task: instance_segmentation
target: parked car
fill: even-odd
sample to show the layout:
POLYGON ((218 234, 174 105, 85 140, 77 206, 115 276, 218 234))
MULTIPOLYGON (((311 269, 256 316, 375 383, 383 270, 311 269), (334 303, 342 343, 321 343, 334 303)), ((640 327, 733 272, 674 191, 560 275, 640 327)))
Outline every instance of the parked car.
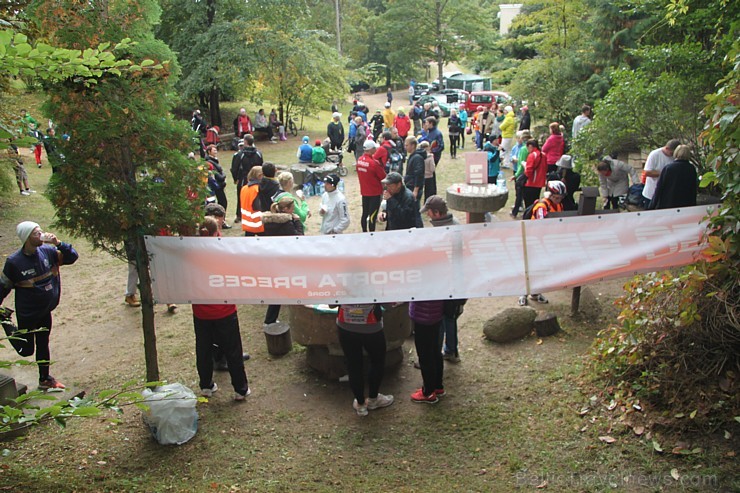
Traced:
POLYGON ((441 112, 441 117, 449 117, 450 113, 451 106, 447 103, 445 95, 433 94, 428 94, 420 97, 418 101, 422 106, 426 103, 432 103, 436 100, 438 104, 441 112))
POLYGON ((429 94, 431 90, 431 85, 424 83, 416 83, 414 87, 414 94, 413 99, 418 100, 421 96, 429 94))
POLYGON ((472 91, 464 106, 469 113, 475 112, 478 106, 482 106, 485 108, 490 108, 494 102, 498 104, 507 104, 511 101, 511 97, 507 93, 500 91, 472 91))
POLYGON ((361 81, 352 81, 354 82, 350 82, 350 88, 352 93, 367 91, 370 89, 370 85, 368 83, 361 81))
POLYGON ((446 96, 446 102, 455 108, 455 102, 459 106, 463 106, 467 101, 469 97, 469 93, 466 91, 458 89, 444 89, 440 91, 437 94, 446 96))

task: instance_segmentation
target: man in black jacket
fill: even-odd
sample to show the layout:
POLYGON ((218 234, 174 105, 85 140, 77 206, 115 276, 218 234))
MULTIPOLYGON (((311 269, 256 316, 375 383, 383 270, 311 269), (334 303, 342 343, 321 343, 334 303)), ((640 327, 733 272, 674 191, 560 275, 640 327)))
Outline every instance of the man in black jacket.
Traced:
POLYGON ((403 178, 398 172, 390 172, 382 182, 384 186, 383 198, 386 202, 386 206, 385 217, 387 221, 387 226, 386 230, 400 230, 423 226, 419 210, 419 205, 413 196, 410 190, 404 186, 403 178))
POLYGON ((340 120, 342 115, 338 112, 334 112, 332 116, 332 120, 327 127, 327 136, 331 142, 330 150, 342 150, 342 146, 345 138, 344 128, 340 120))
POLYGON ((237 189, 237 202, 235 223, 241 223, 241 213, 240 194, 242 186, 246 183, 249 172, 254 166, 262 166, 263 162, 263 158, 261 154, 254 145, 254 137, 250 134, 244 135, 243 146, 240 140, 240 151, 235 154, 232 160, 231 169, 231 174, 237 189))
POLYGON ((262 212, 266 212, 270 211, 273 196, 280 190, 279 184, 275 177, 276 172, 276 168, 274 164, 270 162, 262 164, 263 177, 259 185, 259 192, 258 197, 260 204, 260 209, 262 212))
POLYGON ((415 137, 410 136, 406 138, 405 147, 408 157, 404 179, 405 186, 409 189, 414 199, 417 203, 417 210, 419 207, 424 185, 424 179, 426 151, 418 149, 418 142, 415 137))

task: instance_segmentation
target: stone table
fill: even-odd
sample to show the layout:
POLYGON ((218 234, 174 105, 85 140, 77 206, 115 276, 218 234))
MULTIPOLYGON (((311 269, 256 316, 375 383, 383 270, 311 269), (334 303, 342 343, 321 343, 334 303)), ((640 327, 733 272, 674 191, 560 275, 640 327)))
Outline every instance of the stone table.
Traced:
POLYGON ((497 187, 496 184, 488 184, 474 185, 463 183, 453 183, 446 191, 446 200, 448 208, 469 213, 469 223, 480 223, 485 222, 485 213, 494 213, 504 207, 507 203, 509 194, 508 189, 502 190, 497 187))
POLYGON ((312 175, 316 177, 316 180, 313 180, 312 183, 319 180, 323 180, 326 176, 332 173, 337 173, 337 165, 334 163, 327 162, 317 166, 301 163, 290 166, 289 169, 293 176, 295 185, 301 186, 309 180, 312 175))
MULTIPOLYGON (((342 348, 339 343, 336 324, 337 309, 331 309, 326 305, 290 305, 288 317, 290 328, 294 342, 307 347, 307 361, 308 365, 329 379, 336 379, 347 374, 342 348)), ((396 366, 402 362, 403 358, 402 344, 411 335, 412 327, 408 314, 408 303, 403 303, 383 310, 384 332, 387 344, 386 367, 396 366)))

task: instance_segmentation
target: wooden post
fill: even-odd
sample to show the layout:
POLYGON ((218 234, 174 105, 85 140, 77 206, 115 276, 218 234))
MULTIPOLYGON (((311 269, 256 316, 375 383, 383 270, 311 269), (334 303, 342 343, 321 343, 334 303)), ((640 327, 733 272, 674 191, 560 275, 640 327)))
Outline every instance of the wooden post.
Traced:
POLYGON ((576 286, 578 287, 573 288, 571 302, 571 316, 574 316, 578 314, 579 310, 581 290, 581 286, 576 286))
MULTIPOLYGON (((578 215, 593 215, 596 211, 596 203, 599 192, 598 187, 583 187, 582 192, 579 198, 578 211, 578 215)), ((577 315, 579 311, 581 288, 582 287, 578 286, 573 288, 571 300, 571 316, 577 315)))

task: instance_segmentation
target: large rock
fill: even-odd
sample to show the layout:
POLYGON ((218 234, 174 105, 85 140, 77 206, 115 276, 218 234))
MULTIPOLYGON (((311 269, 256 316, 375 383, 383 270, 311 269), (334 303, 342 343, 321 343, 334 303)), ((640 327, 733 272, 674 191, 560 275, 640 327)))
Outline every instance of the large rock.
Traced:
POLYGON ((583 318, 591 320, 598 320, 602 315, 603 309, 600 302, 589 287, 582 287, 579 308, 579 313, 583 318))
POLYGON ((503 343, 513 341, 526 336, 532 332, 537 314, 536 310, 530 307, 512 307, 504 310, 494 316, 485 322, 483 330, 485 337, 494 342, 503 343))

